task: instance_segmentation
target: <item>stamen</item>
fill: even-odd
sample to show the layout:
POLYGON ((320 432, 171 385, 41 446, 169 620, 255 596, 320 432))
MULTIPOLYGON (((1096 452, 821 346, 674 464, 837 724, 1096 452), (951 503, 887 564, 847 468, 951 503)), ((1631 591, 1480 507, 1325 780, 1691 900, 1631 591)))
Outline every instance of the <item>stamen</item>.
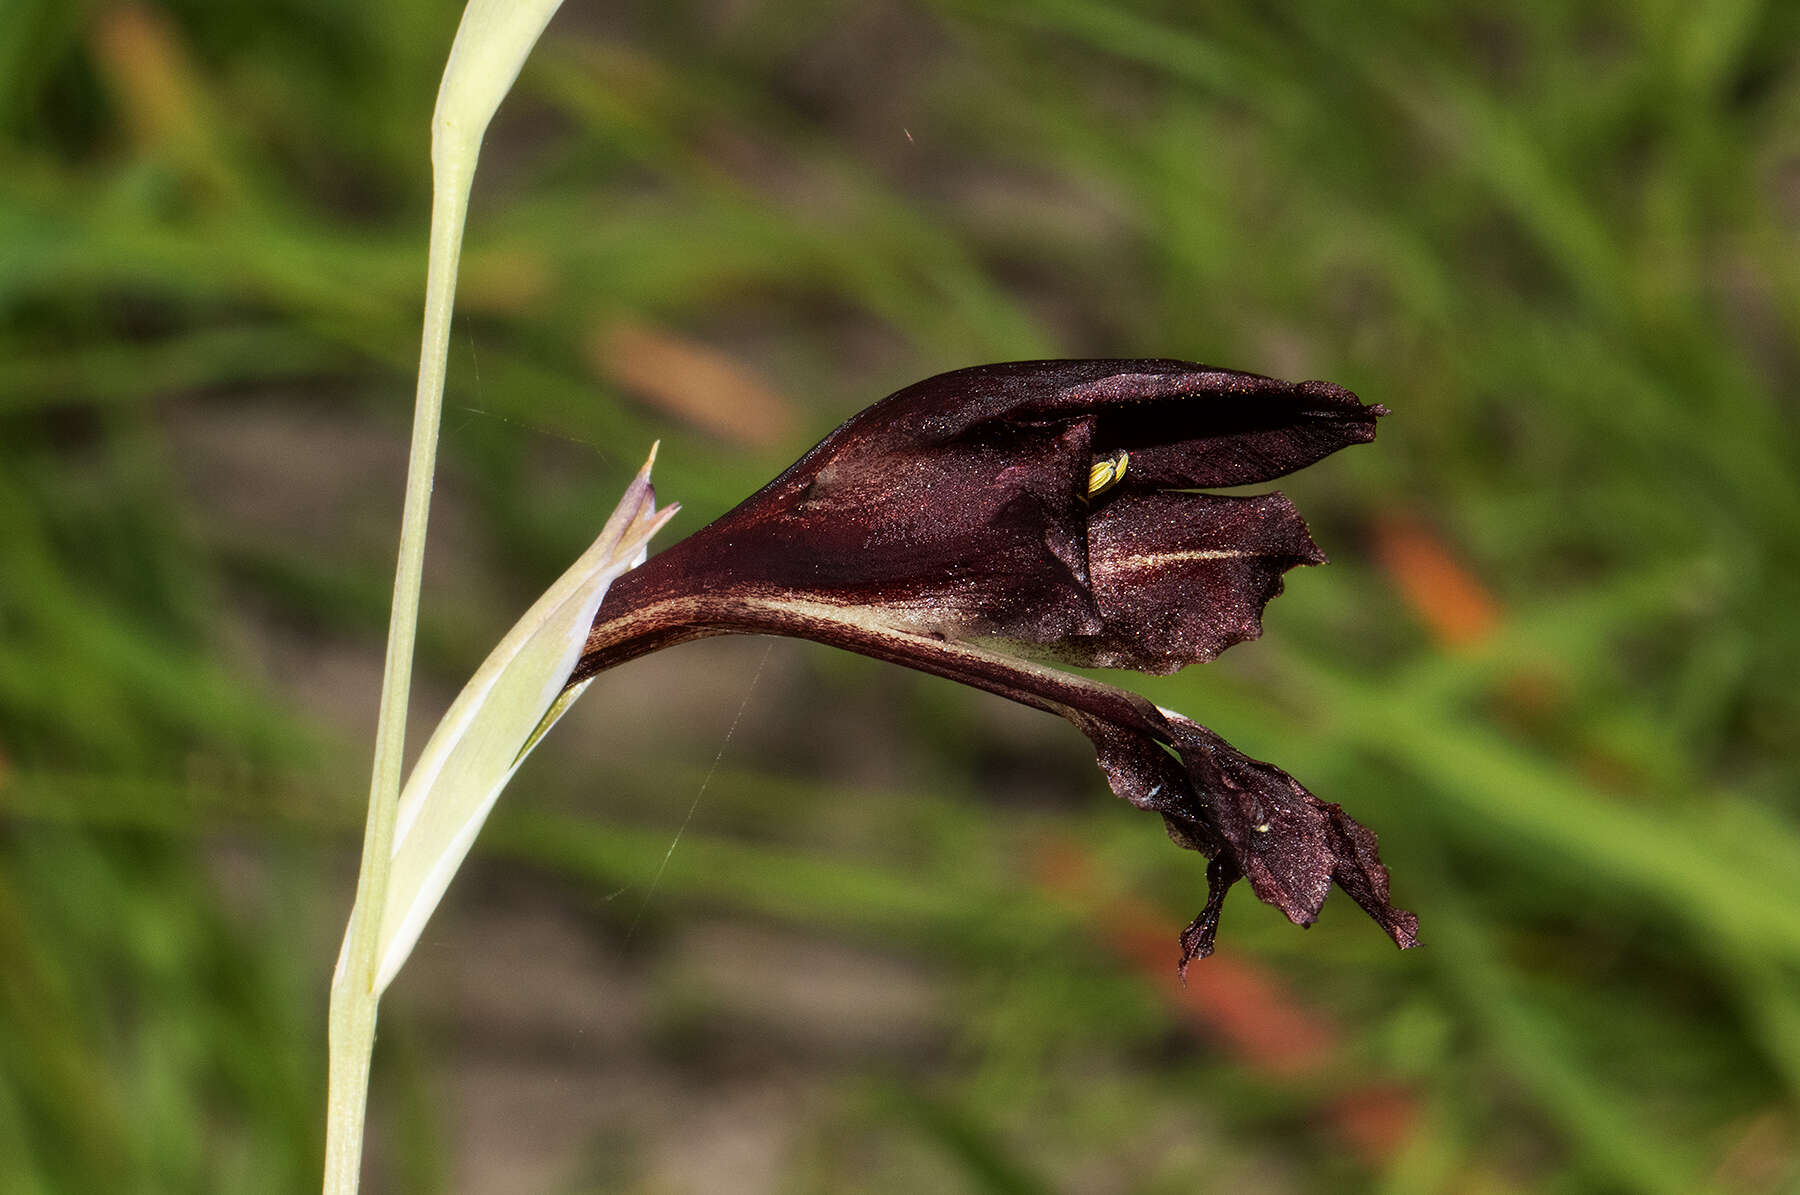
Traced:
POLYGON ((1125 474, 1129 460, 1129 453, 1121 449, 1115 456, 1095 461, 1090 465, 1086 497, 1090 499, 1117 485, 1125 474))

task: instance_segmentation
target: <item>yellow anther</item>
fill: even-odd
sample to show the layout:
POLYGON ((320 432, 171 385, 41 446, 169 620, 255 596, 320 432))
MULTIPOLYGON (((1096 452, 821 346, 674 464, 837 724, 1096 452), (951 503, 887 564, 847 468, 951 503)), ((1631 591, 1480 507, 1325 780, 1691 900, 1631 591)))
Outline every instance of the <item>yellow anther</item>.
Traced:
POLYGON ((1129 460, 1129 453, 1121 449, 1115 456, 1095 461, 1091 464, 1088 478, 1087 497, 1092 498, 1117 485, 1125 474, 1129 460))

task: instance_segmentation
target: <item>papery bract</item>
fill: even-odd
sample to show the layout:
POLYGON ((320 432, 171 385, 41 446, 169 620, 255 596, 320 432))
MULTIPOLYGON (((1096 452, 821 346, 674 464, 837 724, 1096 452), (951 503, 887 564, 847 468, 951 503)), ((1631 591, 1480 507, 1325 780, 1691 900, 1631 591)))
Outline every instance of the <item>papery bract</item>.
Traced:
POLYGON ((565 711, 580 687, 568 683, 584 646, 585 634, 611 582, 645 559, 647 541, 679 508, 657 510, 650 481, 654 450, 596 540, 508 632, 458 696, 426 744, 401 794, 392 853, 392 870, 379 940, 376 991, 383 991, 401 967, 505 785, 546 730, 565 711))

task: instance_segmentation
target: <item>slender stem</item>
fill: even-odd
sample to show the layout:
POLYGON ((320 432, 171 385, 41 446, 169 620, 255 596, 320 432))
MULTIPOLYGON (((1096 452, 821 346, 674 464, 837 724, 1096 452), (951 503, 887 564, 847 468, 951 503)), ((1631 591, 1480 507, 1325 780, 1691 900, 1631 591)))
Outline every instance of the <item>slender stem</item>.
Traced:
POLYGON ((356 897, 330 991, 328 1097, 324 1195, 354 1195, 359 1183, 370 1068, 377 1019, 377 950, 391 867, 392 843, 402 775, 405 724, 416 630, 423 559, 444 386, 459 253, 473 169, 472 154, 468 161, 438 159, 435 180, 421 355, 396 574, 375 745, 369 807, 356 897))

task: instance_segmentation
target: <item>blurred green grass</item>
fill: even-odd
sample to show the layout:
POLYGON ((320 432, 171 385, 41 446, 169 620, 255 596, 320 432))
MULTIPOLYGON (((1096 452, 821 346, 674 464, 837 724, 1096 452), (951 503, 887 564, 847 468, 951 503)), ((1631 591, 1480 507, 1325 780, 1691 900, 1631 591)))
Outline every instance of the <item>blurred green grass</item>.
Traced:
MULTIPOLYGON (((1800 7, 1749 2, 1562 5, 1019 3, 569 5, 495 127, 470 226, 422 643, 424 675, 444 692, 590 535, 650 440, 664 438, 659 485, 698 527, 867 400, 945 367, 1043 355, 1168 355, 1342 383, 1394 409, 1379 440, 1286 483, 1337 563, 1293 577, 1261 643, 1141 689, 1288 769, 1379 831, 1401 901, 1421 914, 1427 948, 1400 957, 1342 908, 1304 936, 1239 895, 1222 939, 1338 1028, 1328 1065, 1299 1079, 1259 1070, 1187 1020, 1159 980, 1114 963, 1092 904, 1044 887, 1043 843, 1077 841, 1110 894, 1145 894, 1174 923, 1198 907, 1199 872, 1105 789, 1063 726, 1010 723, 981 698, 814 652, 788 649, 649 902, 641 902, 751 674, 708 722, 679 696, 727 656, 624 671, 596 690, 521 779, 481 849, 592 917, 598 937, 647 970, 685 919, 744 916, 908 957, 953 995, 946 1044, 929 1058, 822 1066, 843 1097, 804 1123, 782 1189, 1784 1191, 1800 1180, 1800 450, 1800 7), (789 398, 797 434, 755 447, 707 434, 618 383, 595 347, 624 318, 724 352, 789 398), (1419 528, 1490 595, 1499 620, 1475 643, 1448 645, 1384 561, 1395 526, 1419 528), (1373 1156, 1346 1147, 1320 1109, 1376 1080, 1406 1086, 1420 1111, 1402 1146, 1373 1156)), ((138 6, 17 0, 0 29, 0 1074, 0 1190, 308 1190, 318 1161, 324 984, 344 911, 366 758, 351 660, 379 660, 423 276, 425 125, 458 8, 449 2, 138 6)), ((386 1014, 384 1189, 438 1190, 455 1181, 445 1030, 407 1007, 386 1014)), ((655 1189, 623 1160, 591 1180, 610 1189, 655 1189)))

